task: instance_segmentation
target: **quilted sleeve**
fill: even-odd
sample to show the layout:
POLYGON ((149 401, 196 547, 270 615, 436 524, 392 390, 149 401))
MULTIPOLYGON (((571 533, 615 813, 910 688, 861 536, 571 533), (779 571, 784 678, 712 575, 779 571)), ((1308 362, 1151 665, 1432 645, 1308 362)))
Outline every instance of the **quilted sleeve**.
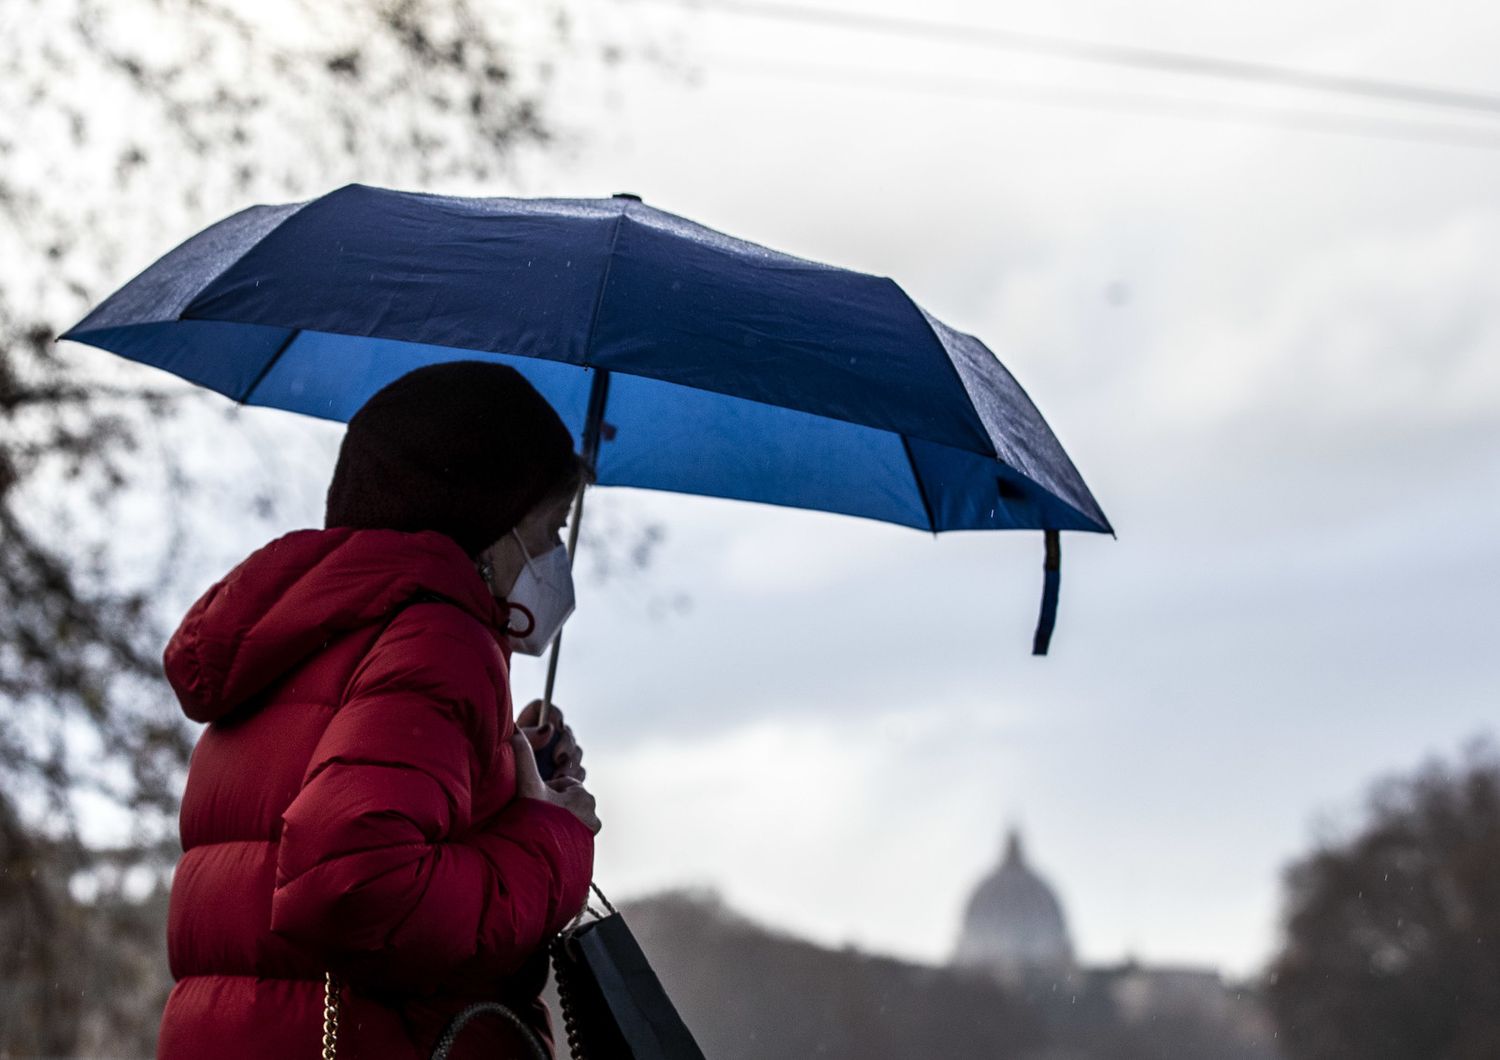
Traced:
POLYGON ((300 791, 284 814, 270 924, 273 931, 325 955, 331 967, 351 972, 385 988, 425 989, 462 964, 504 974, 514 970, 582 907, 592 870, 593 836, 570 812, 536 800, 516 799, 478 831, 471 830, 471 788, 499 741, 497 682, 504 679, 497 657, 475 642, 472 621, 449 606, 408 607, 386 630, 364 661, 313 755, 300 791))

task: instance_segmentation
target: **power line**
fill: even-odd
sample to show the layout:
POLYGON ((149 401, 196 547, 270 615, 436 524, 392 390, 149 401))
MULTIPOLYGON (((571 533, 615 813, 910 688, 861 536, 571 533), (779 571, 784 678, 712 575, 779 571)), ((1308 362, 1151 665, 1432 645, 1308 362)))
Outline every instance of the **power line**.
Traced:
POLYGON ((656 0, 695 10, 715 10, 738 15, 794 21, 832 27, 862 29, 1055 57, 1084 62, 1287 87, 1422 105, 1465 109, 1500 117, 1500 94, 1464 91, 1415 83, 1329 73, 1278 64, 1219 58, 1145 47, 1099 43, 1035 33, 898 16, 809 7, 766 0, 656 0))
POLYGON ((1067 88, 952 75, 927 75, 846 68, 834 70, 817 66, 733 59, 716 61, 712 70, 790 77, 840 87, 856 83, 893 91, 912 89, 984 99, 995 99, 1099 111, 1160 116, 1221 123, 1338 134, 1367 138, 1500 150, 1500 133, 1464 126, 1283 109, 1228 102, 1215 102, 1133 93, 1067 88))

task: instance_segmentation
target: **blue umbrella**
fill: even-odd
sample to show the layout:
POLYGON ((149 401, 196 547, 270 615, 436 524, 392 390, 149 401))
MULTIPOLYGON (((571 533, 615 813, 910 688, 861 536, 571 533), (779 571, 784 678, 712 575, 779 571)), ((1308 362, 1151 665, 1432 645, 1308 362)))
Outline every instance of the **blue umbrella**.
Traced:
POLYGON ((453 359, 487 359, 519 369, 564 417, 603 484, 650 488, 856 515, 930 531, 1034 529, 1046 531, 1045 590, 1033 651, 1045 655, 1056 613, 1060 530, 1112 532, 1100 508, 1034 404, 989 349, 924 312, 891 280, 803 260, 719 233, 623 195, 604 200, 457 198, 352 185, 303 203, 250 207, 193 236, 120 289, 63 336, 162 368, 239 401, 345 421, 380 387, 418 366, 453 359))

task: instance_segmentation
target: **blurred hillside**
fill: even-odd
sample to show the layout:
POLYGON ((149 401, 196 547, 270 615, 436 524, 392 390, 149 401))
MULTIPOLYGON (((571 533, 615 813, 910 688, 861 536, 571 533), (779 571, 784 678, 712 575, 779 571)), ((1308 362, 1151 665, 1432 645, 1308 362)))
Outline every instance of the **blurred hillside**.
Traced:
POLYGON ((1276 1060, 1269 1029, 1230 1010, 1215 1018, 1185 1013, 1137 1018, 1128 1002, 1131 966, 1087 972, 1071 984, 1034 982, 1006 989, 981 973, 920 965, 844 949, 828 949, 761 927, 735 914, 709 893, 674 891, 630 903, 621 910, 707 1056, 719 1060, 777 1057, 817 1057, 854 1060, 1005 1057, 1021 1060, 1195 1060, 1276 1060))

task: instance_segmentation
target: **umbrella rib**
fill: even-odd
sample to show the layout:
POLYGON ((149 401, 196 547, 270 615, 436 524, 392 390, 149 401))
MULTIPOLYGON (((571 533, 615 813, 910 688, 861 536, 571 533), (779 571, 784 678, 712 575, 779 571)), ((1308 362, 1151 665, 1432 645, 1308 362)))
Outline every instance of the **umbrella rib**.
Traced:
POLYGON ((240 397, 236 399, 239 404, 244 404, 248 403, 255 390, 266 377, 287 349, 301 333, 302 328, 294 328, 262 367, 251 382, 245 389, 240 397))
POLYGON ((928 494, 916 464, 909 439, 903 434, 899 434, 902 444, 923 508, 929 527, 935 535, 938 531, 934 515, 928 494))
POLYGON ((610 276, 620 232, 628 207, 627 203, 622 202, 620 211, 617 215, 611 236, 610 243, 587 334, 583 351, 582 363, 586 367, 591 367, 589 360, 605 293, 610 276))

